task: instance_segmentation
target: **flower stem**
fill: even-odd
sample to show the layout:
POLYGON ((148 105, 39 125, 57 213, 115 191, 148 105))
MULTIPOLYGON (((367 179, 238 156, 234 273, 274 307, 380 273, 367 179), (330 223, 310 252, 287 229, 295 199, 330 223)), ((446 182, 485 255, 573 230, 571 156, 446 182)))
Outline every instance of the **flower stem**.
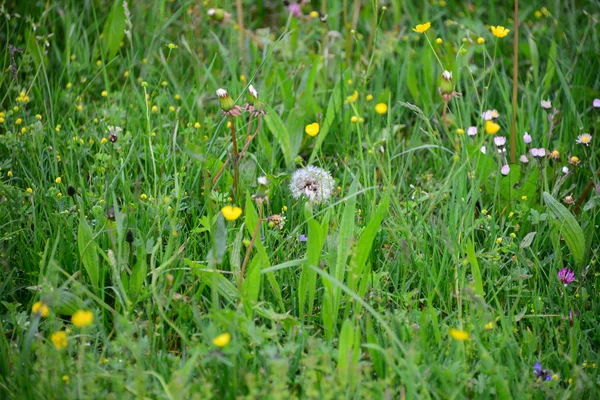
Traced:
POLYGON ((235 129, 235 125, 233 116, 230 116, 231 132, 232 141, 233 149, 233 162, 232 162, 234 170, 233 183, 233 196, 234 200, 237 198, 238 192, 239 173, 238 164, 238 148, 236 134, 235 129))

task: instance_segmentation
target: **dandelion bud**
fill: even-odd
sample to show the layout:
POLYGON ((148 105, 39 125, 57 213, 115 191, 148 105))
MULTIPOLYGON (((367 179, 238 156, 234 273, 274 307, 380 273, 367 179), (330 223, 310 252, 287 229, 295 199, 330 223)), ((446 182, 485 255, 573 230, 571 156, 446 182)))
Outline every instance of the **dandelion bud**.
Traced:
POLYGON ((444 71, 442 74, 442 79, 440 85, 440 89, 439 89, 441 94, 446 95, 452 94, 454 91, 454 86, 452 82, 452 73, 448 71, 444 71))
POLYGON ((227 91, 227 90, 221 88, 216 91, 216 93, 219 98, 223 111, 228 112, 234 109, 235 108, 235 104, 233 100, 229 95, 227 91))
POLYGON ((226 12, 222 9, 218 9, 212 8, 207 11, 207 15, 213 20, 218 22, 222 22, 225 18, 226 12))
POLYGON ((253 85, 250 85, 247 92, 247 102, 252 105, 256 105, 256 104, 258 101, 258 93, 256 89, 255 89, 253 85))

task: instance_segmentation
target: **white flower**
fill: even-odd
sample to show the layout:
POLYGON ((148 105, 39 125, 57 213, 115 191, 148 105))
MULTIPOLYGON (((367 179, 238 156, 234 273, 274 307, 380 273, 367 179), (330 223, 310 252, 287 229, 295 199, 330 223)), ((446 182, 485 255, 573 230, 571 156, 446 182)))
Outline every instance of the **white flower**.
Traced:
POLYGON ((494 137, 494 144, 498 147, 503 147, 506 143, 506 137, 501 136, 498 136, 494 137))
POLYGON ((530 150, 530 154, 534 157, 538 158, 542 158, 546 156, 546 150, 543 148, 533 148, 530 150))
POLYGON ((487 150, 485 145, 482 145, 480 149, 481 153, 486 154, 487 150))
POLYGON ((310 202, 319 203, 326 201, 330 198, 335 185, 335 183, 329 172, 328 172, 318 167, 308 165, 310 166, 294 171, 289 187, 294 198, 306 197, 310 202))
POLYGON ((216 14, 216 10, 213 8, 212 8, 208 10, 207 13, 208 15, 212 17, 213 16, 216 14))
POLYGON ((551 101, 549 99, 547 100, 541 100, 541 107, 546 110, 550 110, 552 107, 551 101))
POLYGON ((227 97, 228 95, 228 93, 226 89, 220 88, 216 91, 217 96, 221 98, 227 97))
POLYGON ((505 165, 501 168, 501 172, 503 176, 507 176, 510 172, 510 168, 509 165, 505 165))
POLYGON ((499 118, 499 114, 497 110, 495 109, 491 110, 487 110, 482 114, 482 118, 487 121, 488 120, 496 119, 499 118))
POLYGON ((523 163, 528 163, 529 161, 528 157, 526 157, 528 156, 524 154, 520 156, 519 160, 523 163))
POLYGON ((569 172, 569 168, 567 166, 563 166, 562 171, 564 174, 568 174, 569 172))
POLYGON ((442 78, 448 81, 450 81, 452 78, 452 72, 445 70, 442 74, 442 78))
POLYGON ((257 179, 258 184, 261 185, 266 186, 268 183, 268 179, 264 176, 262 176, 257 179))
POLYGON ((258 99, 258 93, 256 89, 255 89, 253 85, 250 85, 248 89, 249 92, 253 97, 258 99))
POLYGON ((530 144, 532 141, 532 137, 527 133, 529 132, 525 132, 523 136, 523 140, 526 144, 530 144))
POLYGON ((592 139, 592 137, 589 133, 585 133, 583 134, 578 136, 577 140, 576 141, 577 144, 583 144, 587 146, 589 145, 592 139))
POLYGON ((477 128, 476 126, 472 126, 468 128, 467 133, 468 136, 472 137, 476 136, 477 132, 477 128))
POLYGON ((600 99, 597 98, 593 100, 593 107, 596 108, 600 108, 600 99))

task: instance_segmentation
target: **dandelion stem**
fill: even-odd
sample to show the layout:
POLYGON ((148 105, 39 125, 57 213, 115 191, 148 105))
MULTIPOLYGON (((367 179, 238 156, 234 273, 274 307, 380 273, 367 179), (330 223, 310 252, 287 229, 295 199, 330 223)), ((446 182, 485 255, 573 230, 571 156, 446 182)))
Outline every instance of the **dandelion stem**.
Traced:
POLYGON ((247 249, 242 265, 240 269, 240 274, 238 278, 238 291, 240 291, 244 279, 245 271, 246 267, 256 239, 259 233, 262 220, 262 206, 258 206, 259 217, 257 223, 253 232, 252 237, 247 249))
POLYGON ((238 149, 236 136, 234 120, 233 116, 230 116, 231 129, 231 133, 233 149, 233 166, 234 170, 233 185, 233 195, 234 199, 237 198, 238 192, 239 171, 238 168, 238 149))

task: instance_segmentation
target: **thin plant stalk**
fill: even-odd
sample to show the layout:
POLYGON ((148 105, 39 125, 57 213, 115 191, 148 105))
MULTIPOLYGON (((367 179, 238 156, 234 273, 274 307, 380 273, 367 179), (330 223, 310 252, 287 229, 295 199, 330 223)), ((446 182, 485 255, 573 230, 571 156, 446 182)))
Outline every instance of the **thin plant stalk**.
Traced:
POLYGON ((237 198, 238 192, 239 173, 238 164, 238 148, 234 120, 233 115, 230 118, 231 131, 231 135, 233 148, 233 166, 234 170, 233 185, 233 195, 234 199, 237 198))
POLYGON ((519 23, 518 4, 518 0, 515 0, 514 5, 514 18, 513 53, 513 76, 512 99, 512 112, 510 138, 510 155, 511 163, 514 164, 516 160, 516 124, 518 85, 518 50, 519 40, 518 29, 519 23))

